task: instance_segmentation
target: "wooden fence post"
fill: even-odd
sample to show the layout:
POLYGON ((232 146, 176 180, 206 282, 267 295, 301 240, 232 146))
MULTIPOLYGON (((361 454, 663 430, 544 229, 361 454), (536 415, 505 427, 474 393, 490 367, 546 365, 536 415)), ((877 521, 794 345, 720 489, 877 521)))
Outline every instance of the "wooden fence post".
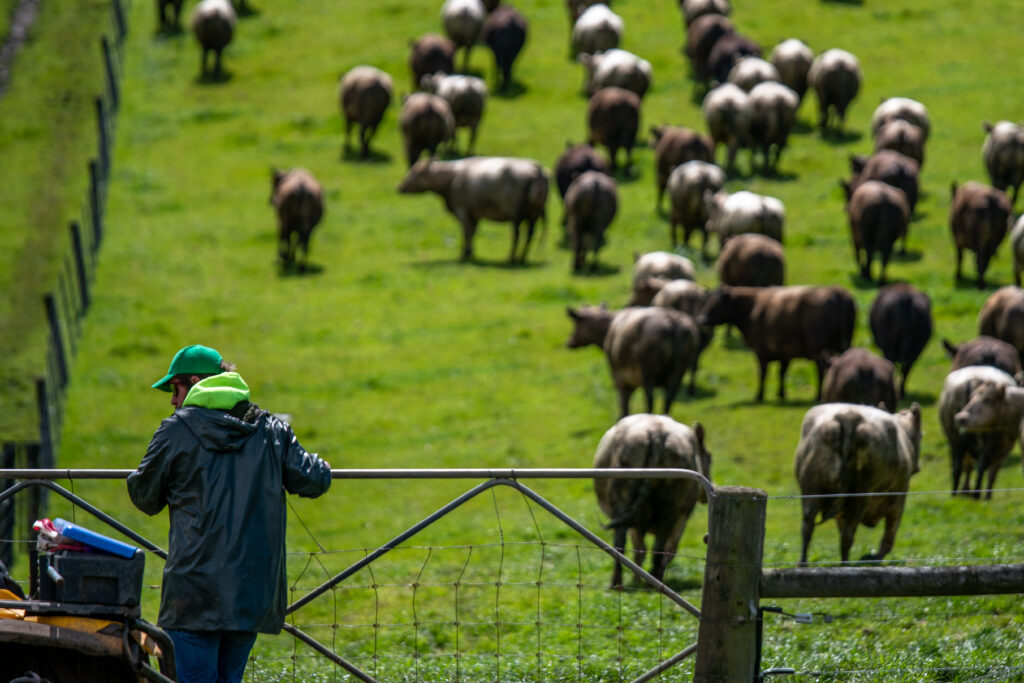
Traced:
POLYGON ((745 487, 726 486, 715 488, 709 507, 707 550, 694 682, 699 683, 754 681, 758 675, 758 655, 759 583, 762 567, 767 495, 763 490, 745 487))
POLYGON ((112 52, 106 35, 101 35, 101 45, 110 100, 110 108, 112 112, 116 112, 119 108, 119 94, 116 73, 114 68, 112 52))
POLYGON ((98 141, 98 148, 100 163, 100 176, 104 181, 109 177, 110 155, 109 135, 107 121, 106 108, 102 97, 97 96, 94 99, 97 119, 98 141))

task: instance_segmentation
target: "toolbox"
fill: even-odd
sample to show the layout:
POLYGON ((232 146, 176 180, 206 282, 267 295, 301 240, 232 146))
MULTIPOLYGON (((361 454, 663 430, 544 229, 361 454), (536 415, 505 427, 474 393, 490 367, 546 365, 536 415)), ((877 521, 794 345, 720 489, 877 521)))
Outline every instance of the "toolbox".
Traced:
POLYGON ((130 559, 101 552, 83 552, 67 550, 59 550, 39 555, 39 600, 75 603, 126 606, 136 606, 140 603, 145 557, 143 550, 137 550, 130 559))

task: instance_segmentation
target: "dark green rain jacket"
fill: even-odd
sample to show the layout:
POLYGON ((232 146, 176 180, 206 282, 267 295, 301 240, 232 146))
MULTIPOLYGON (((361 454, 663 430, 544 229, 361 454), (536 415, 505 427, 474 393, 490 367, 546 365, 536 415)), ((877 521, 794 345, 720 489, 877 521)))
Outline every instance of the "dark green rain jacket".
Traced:
POLYGON ((313 498, 327 491, 331 482, 329 466, 319 457, 304 450, 288 424, 248 402, 248 388, 237 373, 230 372, 205 379, 193 387, 180 410, 161 422, 139 467, 126 481, 132 503, 150 516, 170 507, 169 554, 165 564, 158 624, 165 629, 203 631, 231 630, 276 633, 283 627, 287 595, 285 553, 286 506, 285 492, 313 498))

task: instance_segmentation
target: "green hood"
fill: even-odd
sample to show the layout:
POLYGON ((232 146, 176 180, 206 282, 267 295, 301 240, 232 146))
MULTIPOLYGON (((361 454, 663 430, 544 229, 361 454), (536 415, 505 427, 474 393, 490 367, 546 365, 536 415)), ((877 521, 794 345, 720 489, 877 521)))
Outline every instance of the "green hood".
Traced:
POLYGON ((183 407, 192 405, 211 409, 229 410, 242 401, 248 400, 250 396, 249 387, 237 372, 226 372, 203 379, 192 387, 183 403, 183 407))

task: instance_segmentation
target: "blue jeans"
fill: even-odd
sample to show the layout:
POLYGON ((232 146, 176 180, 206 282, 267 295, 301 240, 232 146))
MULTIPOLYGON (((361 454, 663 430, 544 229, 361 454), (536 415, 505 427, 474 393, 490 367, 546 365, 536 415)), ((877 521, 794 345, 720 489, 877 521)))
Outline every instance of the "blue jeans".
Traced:
POLYGON ((241 683, 249 653, 257 637, 257 633, 241 631, 188 631, 166 630, 174 645, 174 655, 178 683, 241 683))

